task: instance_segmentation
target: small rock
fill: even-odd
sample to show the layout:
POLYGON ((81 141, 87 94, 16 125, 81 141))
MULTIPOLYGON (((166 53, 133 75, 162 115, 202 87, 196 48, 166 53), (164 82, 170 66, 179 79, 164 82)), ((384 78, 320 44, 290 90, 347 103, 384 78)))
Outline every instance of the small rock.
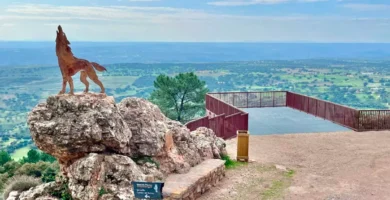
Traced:
POLYGON ((276 169, 281 171, 286 172, 288 171, 286 167, 281 165, 277 165, 276 163, 275 167, 276 169))
POLYGON ((8 198, 5 200, 17 200, 19 195, 19 192, 17 191, 12 191, 11 193, 10 191, 8 198))

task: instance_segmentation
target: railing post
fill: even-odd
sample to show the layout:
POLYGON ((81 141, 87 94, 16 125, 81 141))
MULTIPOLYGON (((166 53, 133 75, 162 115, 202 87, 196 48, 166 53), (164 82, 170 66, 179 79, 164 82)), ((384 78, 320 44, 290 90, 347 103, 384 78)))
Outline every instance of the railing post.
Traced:
POLYGON ((273 98, 273 107, 275 107, 275 92, 272 92, 273 98))
POLYGON ((231 105, 235 106, 235 94, 233 92, 233 104, 231 105))
POLYGON ((249 104, 249 92, 247 92, 247 105, 246 103, 247 107, 246 105, 247 109, 249 107, 248 102, 249 104))
POLYGON ((260 91, 259 96, 260 104, 259 106, 261 109, 262 105, 261 107, 262 99, 262 93, 260 91))
POLYGON ((344 108, 343 107, 344 113, 343 111, 344 119, 344 125, 346 125, 346 114, 345 113, 346 109, 344 108))
POLYGON ((326 119, 327 113, 327 108, 326 110, 327 106, 327 102, 323 102, 325 103, 324 112, 324 119, 326 119))
POLYGON ((379 121, 380 115, 380 111, 377 111, 378 114, 377 119, 377 130, 379 130, 379 121))

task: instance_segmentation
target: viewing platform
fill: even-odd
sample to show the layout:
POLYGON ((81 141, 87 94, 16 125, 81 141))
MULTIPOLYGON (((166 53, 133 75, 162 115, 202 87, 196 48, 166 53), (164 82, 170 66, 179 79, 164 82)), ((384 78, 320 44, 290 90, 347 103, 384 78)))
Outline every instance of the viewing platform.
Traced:
POLYGON ((346 131, 350 130, 357 131, 367 131, 390 130, 390 110, 359 110, 331 102, 287 91, 268 91, 266 92, 236 92, 208 93, 206 96, 206 116, 188 123, 186 125, 190 130, 194 130, 199 127, 207 127, 213 130, 217 136, 227 139, 235 137, 237 130, 248 130, 253 134, 273 134, 296 133, 346 131))

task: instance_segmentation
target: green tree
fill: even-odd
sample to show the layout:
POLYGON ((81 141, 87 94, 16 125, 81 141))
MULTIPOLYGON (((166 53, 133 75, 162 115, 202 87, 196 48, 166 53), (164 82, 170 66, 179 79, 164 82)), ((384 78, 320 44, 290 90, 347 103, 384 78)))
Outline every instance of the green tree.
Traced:
POLYGON ((27 163, 36 163, 41 160, 41 155, 37 150, 33 149, 32 149, 30 150, 29 150, 27 154, 27 158, 25 157, 23 157, 23 159, 21 161, 22 164, 27 163))
POLYGON ((207 87, 205 82, 200 80, 195 74, 191 72, 192 73, 180 73, 174 77, 170 77, 165 75, 159 75, 154 82, 154 86, 155 88, 150 97, 150 101, 159 106, 159 107, 165 115, 171 119, 179 121, 184 123, 194 118, 194 117, 203 115, 205 111, 204 108, 205 101, 204 103, 205 94, 209 91, 207 87))
POLYGON ((43 161, 53 163, 55 161, 57 161, 55 160, 57 159, 52 156, 46 153, 42 152, 40 155, 40 160, 43 161))
POLYGON ((8 162, 8 161, 12 160, 11 156, 6 151, 2 150, 1 152, 0 150, 0 166, 1 166, 8 162))

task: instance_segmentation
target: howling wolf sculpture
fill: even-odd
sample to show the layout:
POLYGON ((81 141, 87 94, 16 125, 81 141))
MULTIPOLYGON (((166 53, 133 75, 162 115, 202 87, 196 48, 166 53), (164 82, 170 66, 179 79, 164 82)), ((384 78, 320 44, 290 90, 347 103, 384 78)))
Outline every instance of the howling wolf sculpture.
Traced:
POLYGON ((87 76, 98 85, 99 85, 101 89, 101 93, 105 93, 105 89, 103 85, 99 79, 94 69, 101 71, 107 71, 104 67, 94 62, 90 62, 84 59, 80 59, 74 56, 69 45, 71 45, 63 31, 61 26, 58 26, 56 41, 56 52, 63 79, 62 85, 62 89, 58 94, 64 94, 66 89, 66 83, 69 82, 70 90, 69 94, 74 94, 74 88, 72 76, 79 72, 81 73, 80 78, 81 82, 85 84, 86 88, 85 88, 84 92, 87 93, 89 89, 89 83, 87 80, 87 76))

